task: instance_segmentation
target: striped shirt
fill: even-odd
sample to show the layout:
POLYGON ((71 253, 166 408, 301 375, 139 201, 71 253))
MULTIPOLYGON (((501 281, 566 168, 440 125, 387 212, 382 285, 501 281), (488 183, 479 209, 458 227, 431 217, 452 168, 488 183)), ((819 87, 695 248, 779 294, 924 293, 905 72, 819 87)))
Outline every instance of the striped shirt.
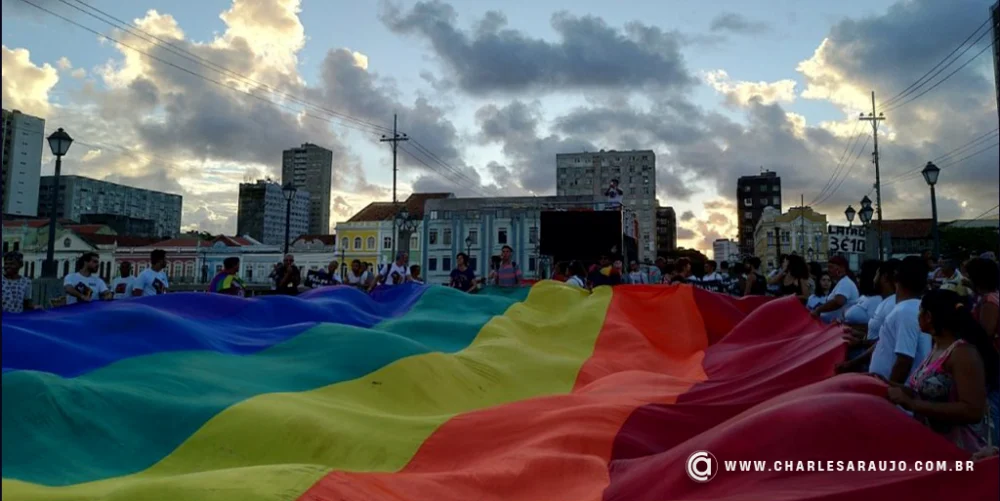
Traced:
POLYGON ((507 287, 518 286, 522 278, 522 274, 519 268, 513 263, 508 263, 506 264, 501 264, 499 269, 497 271, 497 285, 507 287))

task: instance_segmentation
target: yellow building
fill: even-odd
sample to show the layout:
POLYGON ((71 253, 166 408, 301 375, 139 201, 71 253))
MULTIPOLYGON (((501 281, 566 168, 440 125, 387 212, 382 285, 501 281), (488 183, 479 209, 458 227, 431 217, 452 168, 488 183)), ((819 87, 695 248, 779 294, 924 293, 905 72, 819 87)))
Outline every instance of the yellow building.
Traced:
POLYGON ((364 263, 370 263, 376 266, 384 261, 382 247, 388 244, 391 250, 391 218, 394 213, 393 204, 386 202, 373 202, 352 217, 348 221, 337 223, 336 230, 338 241, 338 250, 343 257, 344 262, 349 264, 356 259, 364 263))
POLYGON ((793 207, 783 214, 773 207, 766 207, 755 229, 754 240, 755 255, 762 260, 762 266, 767 270, 780 266, 779 256, 785 254, 797 254, 803 256, 807 261, 826 262, 828 253, 827 219, 826 215, 815 212, 811 207, 793 207))

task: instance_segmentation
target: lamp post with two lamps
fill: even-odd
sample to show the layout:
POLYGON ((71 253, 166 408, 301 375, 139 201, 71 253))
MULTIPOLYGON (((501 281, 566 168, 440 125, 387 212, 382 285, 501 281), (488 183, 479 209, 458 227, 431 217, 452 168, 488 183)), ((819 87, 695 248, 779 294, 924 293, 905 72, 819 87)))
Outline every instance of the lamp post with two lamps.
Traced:
POLYGON ((936 195, 935 186, 938 181, 940 170, 933 162, 928 162, 921 172, 926 182, 930 187, 932 211, 932 232, 934 244, 934 252, 935 258, 940 258, 940 252, 941 252, 938 219, 938 214, 936 202, 936 195))
POLYGON ((285 235, 284 244, 284 253, 286 256, 289 252, 290 240, 290 231, 291 207, 297 191, 297 189, 291 182, 287 182, 282 189, 283 194, 286 201, 285 235))
POLYGON ((66 155, 73 141, 63 128, 59 129, 47 138, 52 153, 56 158, 55 170, 53 180, 49 190, 50 202, 50 216, 46 257, 42 267, 42 277, 54 279, 59 275, 54 255, 57 218, 57 208, 60 190, 60 179, 62 163, 62 157, 66 155))
MULTIPOLYGON (((396 246, 396 254, 409 250, 409 244, 410 234, 417 229, 418 221, 412 218, 405 205, 398 211, 395 219, 397 235, 394 235, 394 239, 399 235, 405 235, 405 239, 401 239, 400 245, 396 246)), ((395 255, 391 257, 395 261, 395 255)))

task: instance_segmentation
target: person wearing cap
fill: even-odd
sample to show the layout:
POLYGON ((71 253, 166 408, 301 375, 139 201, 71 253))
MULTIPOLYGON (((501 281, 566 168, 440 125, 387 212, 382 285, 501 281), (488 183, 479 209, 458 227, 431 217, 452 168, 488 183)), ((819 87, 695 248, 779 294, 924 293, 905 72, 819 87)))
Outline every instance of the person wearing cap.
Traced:
POLYGON ((3 257, 2 300, 2 310, 4 314, 11 313, 20 313, 35 309, 32 300, 32 287, 30 279, 20 276, 20 271, 23 266, 23 256, 17 252, 7 252, 3 257))
POLYGON ((845 312, 859 300, 859 288, 848 275, 849 265, 846 259, 842 256, 834 256, 829 259, 828 266, 828 273, 835 284, 825 303, 816 308, 813 312, 813 316, 828 324, 838 320, 842 320, 845 312))

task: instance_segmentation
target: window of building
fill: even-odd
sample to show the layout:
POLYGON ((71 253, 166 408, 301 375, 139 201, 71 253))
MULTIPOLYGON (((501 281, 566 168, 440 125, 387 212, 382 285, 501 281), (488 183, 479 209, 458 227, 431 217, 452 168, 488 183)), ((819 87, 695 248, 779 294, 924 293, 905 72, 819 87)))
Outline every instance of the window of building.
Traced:
POLYGON ((508 244, 508 236, 506 228, 500 228, 498 231, 497 240, 498 244, 504 245, 508 244))
POLYGON ((433 220, 437 220, 438 218, 438 211, 436 211, 432 210, 431 212, 430 210, 430 219, 433 220))
POLYGON ((529 230, 529 243, 533 244, 537 244, 538 242, 538 228, 536 227, 530 227, 529 230))
POLYGON ((532 272, 536 271, 536 265, 537 267, 536 258, 534 257, 529 257, 528 266, 528 271, 532 272))
POLYGON ((790 232, 786 231, 782 231, 782 243, 786 243, 790 242, 791 237, 790 232))
POLYGON ((341 239, 341 246, 344 250, 345 249, 349 248, 349 239, 346 237, 345 237, 341 239))
POLYGON ((451 258, 449 257, 444 257, 442 260, 442 270, 444 271, 448 271, 452 269, 451 262, 451 258))
POLYGON ((477 268, 477 258, 473 257, 470 257, 469 262, 469 266, 472 270, 476 270, 477 268))
POLYGON ((747 207, 751 207, 753 206, 753 202, 751 198, 744 198, 744 206, 747 207))
POLYGON ((450 229, 444 229, 443 232, 443 245, 449 246, 452 245, 452 230, 450 229))
POLYGON ((362 241, 361 237, 356 237, 354 240, 354 249, 359 251, 362 247, 362 241))
POLYGON ((414 250, 418 249, 419 242, 418 241, 418 237, 414 236, 412 236, 410 240, 410 250, 414 250))
POLYGON ((436 230, 430 230, 429 235, 429 245, 437 245, 438 237, 438 231, 436 230))
POLYGON ((762 198, 760 199, 760 203, 763 207, 764 206, 768 205, 768 199, 766 198, 762 198))
POLYGON ((384 237, 383 242, 383 249, 384 249, 388 250, 392 248, 392 238, 390 237, 384 237))
POLYGON ((771 190, 772 188, 772 192, 780 192, 780 186, 778 185, 772 185, 771 190))
POLYGON ((772 202, 773 200, 773 205, 778 206, 780 206, 781 202, 780 201, 780 197, 773 197, 772 202))
POLYGON ((376 244, 375 243, 376 241, 374 237, 368 237, 367 242, 366 249, 373 250, 377 249, 376 248, 376 244))
POLYGON ((753 213, 749 211, 745 211, 747 212, 744 212, 744 218, 748 220, 752 220, 753 218, 753 213))
POLYGON ((742 190, 746 193, 750 193, 751 191, 751 187, 749 186, 744 186, 744 190, 742 190))
POLYGON ((769 245, 773 243, 774 236, 774 232, 772 231, 767 231, 766 235, 767 237, 767 241, 769 245))
POLYGON ((430 257, 432 258, 428 258, 428 271, 437 271, 437 258, 436 258, 430 257))
POLYGON ((766 185, 761 185, 760 184, 759 189, 761 192, 765 192, 768 190, 768 186, 766 185))
POLYGON ((631 188, 630 189, 630 195, 635 195, 636 193, 636 189, 637 188, 633 187, 631 188))
POLYGON ((752 234, 753 230, 753 227, 749 225, 745 225, 744 228, 744 232, 752 234))
POLYGON ((468 237, 472 245, 478 245, 478 230, 469 230, 468 237))

